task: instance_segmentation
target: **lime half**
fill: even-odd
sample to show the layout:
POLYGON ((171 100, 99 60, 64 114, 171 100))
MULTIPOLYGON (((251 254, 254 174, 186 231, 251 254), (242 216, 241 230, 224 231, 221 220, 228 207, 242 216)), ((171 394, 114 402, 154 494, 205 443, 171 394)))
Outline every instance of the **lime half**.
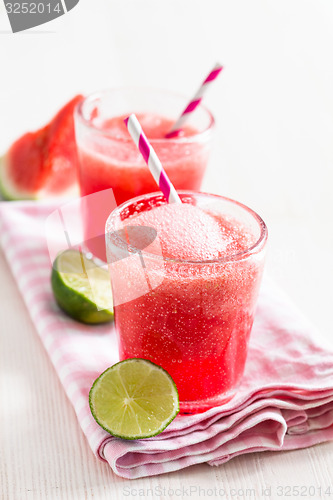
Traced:
POLYGON ((109 274, 107 270, 97 266, 92 260, 86 258, 82 252, 75 250, 67 250, 58 256, 53 265, 51 280, 52 287, 55 298, 59 306, 70 316, 75 319, 84 323, 92 324, 103 323, 113 320, 114 316, 113 312, 111 287, 109 274))
POLYGON ((133 358, 115 364, 102 373, 95 381, 90 391, 89 398, 90 408, 93 416, 99 425, 112 435, 126 439, 139 439, 152 437, 162 432, 179 413, 179 401, 177 388, 171 376, 161 367, 145 359, 133 358))

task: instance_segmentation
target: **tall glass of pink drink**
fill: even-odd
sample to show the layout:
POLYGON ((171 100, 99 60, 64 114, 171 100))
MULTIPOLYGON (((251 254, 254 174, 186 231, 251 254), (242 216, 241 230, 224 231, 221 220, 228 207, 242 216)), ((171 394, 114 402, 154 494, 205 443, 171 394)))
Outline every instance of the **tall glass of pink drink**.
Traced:
POLYGON ((170 373, 178 388, 182 412, 198 412, 223 403, 233 397, 244 371, 248 345, 263 268, 267 234, 265 223, 255 212, 240 203, 220 196, 181 190, 182 204, 167 204, 162 195, 157 193, 135 198, 121 205, 112 212, 107 222, 106 244, 115 306, 115 320, 119 343, 120 360, 135 357, 148 359, 160 365, 170 373), (147 232, 147 228, 153 228, 156 236, 154 241, 147 232), (136 231, 133 237, 133 227, 136 231))
MULTIPOLYGON (((80 163, 79 172, 81 195, 84 196, 107 189, 112 188, 118 205, 134 197, 155 191, 156 185, 142 157, 129 135, 123 120, 131 113, 136 114, 146 134, 162 163, 171 181, 176 189, 186 189, 199 190, 210 153, 214 119, 210 112, 201 104, 191 115, 181 134, 177 138, 166 139, 165 136, 186 105, 186 98, 170 92, 150 89, 130 88, 110 90, 92 95, 79 104, 75 112, 75 121, 76 137, 80 163)), ((89 210, 84 216, 85 220, 86 240, 94 254, 105 261, 105 251, 103 240, 91 240, 91 235, 99 232, 104 235, 105 222, 110 212, 105 205, 100 207, 100 213, 92 218, 89 210)))

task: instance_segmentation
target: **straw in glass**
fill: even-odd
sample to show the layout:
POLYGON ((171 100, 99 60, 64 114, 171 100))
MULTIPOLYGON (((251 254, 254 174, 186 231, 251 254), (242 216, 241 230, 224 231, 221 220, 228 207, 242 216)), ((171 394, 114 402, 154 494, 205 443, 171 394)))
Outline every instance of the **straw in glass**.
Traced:
POLYGON ((218 77, 223 68, 218 62, 210 72, 198 90, 182 113, 178 119, 174 124, 169 132, 164 136, 167 138, 177 137, 181 131, 185 123, 188 119, 192 112, 195 110, 202 100, 204 94, 213 81, 218 77))
POLYGON ((182 203, 174 187, 170 181, 159 159, 144 133, 140 124, 135 115, 136 114, 132 114, 124 120, 130 135, 141 153, 162 193, 163 193, 168 203, 182 203))

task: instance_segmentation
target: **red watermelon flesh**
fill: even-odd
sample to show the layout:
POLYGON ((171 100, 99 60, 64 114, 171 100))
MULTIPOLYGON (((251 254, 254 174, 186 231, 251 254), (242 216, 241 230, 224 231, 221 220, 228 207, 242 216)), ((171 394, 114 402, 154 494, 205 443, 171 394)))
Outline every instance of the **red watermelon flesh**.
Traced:
POLYGON ((6 156, 10 179, 15 186, 19 189, 34 192, 39 191, 45 183, 46 179, 46 169, 43 169, 43 153, 47 139, 48 126, 38 131, 26 133, 11 146, 6 156))
POLYGON ((78 95, 63 107, 56 115, 49 124, 35 132, 26 133, 12 145, 3 159, 0 166, 0 187, 5 199, 29 199, 42 198, 66 195, 77 191, 78 167, 78 160, 75 141, 73 112, 77 103, 82 100, 82 96, 78 95))

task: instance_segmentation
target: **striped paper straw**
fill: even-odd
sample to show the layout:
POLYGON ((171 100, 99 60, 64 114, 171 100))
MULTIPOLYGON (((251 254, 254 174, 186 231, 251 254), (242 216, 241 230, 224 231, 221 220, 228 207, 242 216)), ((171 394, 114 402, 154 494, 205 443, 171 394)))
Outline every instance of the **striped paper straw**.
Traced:
POLYGON ((141 153, 162 193, 163 193, 168 203, 182 203, 174 187, 170 181, 159 159, 144 133, 140 124, 135 115, 136 114, 132 114, 128 117, 124 121, 133 140, 141 153))
POLYGON ((190 115, 197 107, 200 103, 207 89, 210 85, 218 76, 224 67, 218 63, 217 63, 208 75, 196 93, 187 106, 178 119, 174 124, 171 129, 166 135, 165 138, 170 138, 178 136, 184 124, 190 115))

